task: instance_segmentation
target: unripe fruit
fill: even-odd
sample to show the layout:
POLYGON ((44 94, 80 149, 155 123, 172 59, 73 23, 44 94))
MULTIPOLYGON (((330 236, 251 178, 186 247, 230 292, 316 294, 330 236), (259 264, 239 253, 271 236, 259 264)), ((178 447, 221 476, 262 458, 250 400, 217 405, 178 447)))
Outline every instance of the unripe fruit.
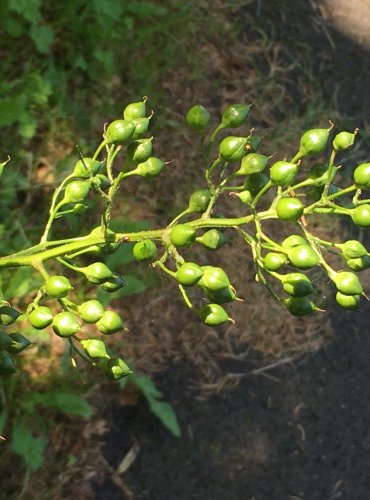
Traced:
POLYGON ((77 181, 79 180, 70 182, 67 186, 66 185, 64 199, 66 203, 75 203, 83 201, 87 196, 89 192, 90 187, 90 183, 87 181, 77 181))
POLYGON ((370 257, 367 255, 361 257, 352 259, 347 259, 346 261, 347 267, 354 271, 359 272, 369 268, 370 266, 370 257))
POLYGON ((357 207, 351 211, 351 217, 353 221, 357 226, 365 228, 370 226, 370 205, 368 204, 364 204, 357 207))
POLYGON ((300 245, 307 245, 307 240, 299 235, 293 234, 283 240, 282 244, 283 248, 288 249, 295 246, 300 245))
POLYGON ((66 297, 72 288, 71 284, 68 278, 61 276, 51 276, 46 280, 45 285, 45 289, 47 294, 51 297, 57 298, 61 298, 66 297))
POLYGON ((360 301, 360 295, 347 295, 340 293, 342 292, 337 292, 336 295, 336 301, 341 307, 352 310, 356 310, 358 308, 360 301))
POLYGON ((101 167, 101 162, 95 160, 94 163, 92 158, 86 157, 77 161, 74 168, 73 175, 77 177, 87 179, 92 175, 96 175, 101 167))
POLYGON ((246 153, 246 149, 245 148, 247 143, 247 139, 243 137, 229 136, 222 140, 219 146, 219 154, 221 159, 227 162, 233 162, 241 160, 246 153))
POLYGON ((178 224, 172 228, 170 232, 170 237, 171 243, 177 247, 182 247, 187 246, 194 242, 196 233, 195 229, 190 226, 186 224, 178 224))
POLYGON ((297 198, 293 198, 289 197, 290 198, 280 198, 276 204, 275 208, 278 217, 283 220, 295 222, 303 215, 304 207, 301 201, 297 198))
POLYGON ((300 317, 304 316, 313 312, 317 309, 314 303, 310 301, 307 297, 303 297, 299 298, 295 297, 291 297, 283 301, 290 313, 295 316, 300 317))
POLYGON ((112 271, 102 262, 96 262, 84 268, 84 273, 87 279, 92 283, 97 284, 101 284, 107 281, 112 275, 112 271))
POLYGON ((118 313, 107 309, 102 317, 97 323, 98 330, 102 333, 106 335, 113 334, 123 329, 124 325, 122 320, 118 313))
POLYGON ((139 118, 133 119, 131 123, 133 123, 135 128, 134 131, 133 135, 131 136, 131 140, 134 140, 142 138, 142 137, 147 131, 149 127, 150 119, 152 117, 145 117, 143 118, 139 118))
POLYGON ((205 247, 211 250, 216 250, 222 247, 226 242, 226 238, 222 232, 215 229, 210 229, 201 236, 197 237, 196 241, 201 244, 205 247))
POLYGON ((208 290, 216 291, 228 287, 230 283, 228 276, 222 268, 210 266, 203 266, 204 274, 198 284, 204 287, 208 290))
POLYGON ((59 336, 65 338, 72 336, 80 331, 80 324, 76 316, 70 312, 62 312, 53 317, 52 327, 55 333, 59 336))
POLYGON ((134 162, 141 163, 147 161, 152 153, 152 139, 142 139, 133 141, 128 145, 127 150, 127 158, 134 162))
POLYGON ((296 297, 305 297, 313 292, 313 286, 310 280, 305 274, 301 273, 291 273, 284 275, 280 278, 284 289, 289 295, 296 297))
POLYGON ((112 380, 118 380, 134 372, 132 372, 132 371, 127 365, 121 358, 113 358, 115 359, 110 359, 107 364, 106 370, 105 370, 108 377, 112 380))
POLYGON ((181 285, 186 286, 191 286, 198 282, 204 273, 203 269, 198 265, 194 263, 190 262, 186 262, 180 266, 176 273, 176 279, 181 285))
POLYGON ((270 171, 270 178, 271 182, 275 185, 282 186, 289 186, 293 182, 297 175, 298 171, 298 165, 284 161, 279 161, 271 166, 270 171))
POLYGON ((131 121, 137 119, 144 118, 146 113, 146 98, 143 99, 145 100, 137 102, 128 104, 125 108, 123 112, 123 116, 125 121, 131 121))
POLYGON ((143 261, 152 259, 156 256, 157 252, 157 248, 154 242, 150 240, 145 240, 138 242, 134 245, 133 249, 133 253, 134 257, 137 261, 143 261))
POLYGON ((28 319, 33 328, 38 329, 43 329, 51 325, 53 318, 53 314, 49 307, 43 306, 38 306, 29 314, 28 319))
POLYGON ((109 358, 106 349, 104 342, 98 339, 88 339, 86 340, 81 340, 81 345, 83 346, 84 350, 89 357, 92 358, 109 358))
POLYGON ((213 303, 218 304, 224 304, 236 300, 236 295, 235 291, 232 286, 228 286, 228 287, 217 290, 206 290, 206 294, 208 299, 213 303))
POLYGON ((90 300, 81 304, 78 309, 79 315, 80 317, 85 323, 92 324, 96 323, 99 319, 101 319, 104 314, 104 308, 102 304, 97 300, 90 300))
POLYGON ((200 133, 203 133, 209 125, 210 117, 209 113, 204 106, 200 105, 195 105, 189 109, 186 116, 186 121, 190 128, 200 133))
POLYGON ((76 203, 78 204, 75 204, 72 210, 74 214, 76 214, 80 215, 86 212, 87 207, 84 205, 80 203, 76 203))
POLYGON ((127 142, 131 139, 133 134, 135 130, 135 126, 132 122, 125 120, 115 120, 108 125, 106 132, 106 140, 108 144, 116 143, 117 144, 121 144, 127 142))
POLYGON ((116 275, 112 275, 109 279, 100 285, 101 289, 102 289, 107 292, 115 292, 119 290, 126 285, 126 283, 120 276, 116 275))
POLYGON ((203 322, 204 323, 209 326, 216 326, 226 322, 229 318, 227 313, 220 305, 216 304, 209 304, 205 306, 200 310, 200 316, 203 322))
POLYGON ((326 148, 329 136, 330 129, 312 129, 304 133, 300 141, 300 152, 303 156, 320 154, 324 152, 326 148))
POLYGON ((345 295, 361 295, 363 292, 363 290, 359 279, 355 273, 347 271, 341 271, 343 272, 338 272, 331 278, 335 284, 338 291, 345 295))
POLYGON ((223 113, 221 122, 224 127, 231 128, 236 128, 244 124, 247 118, 250 111, 251 106, 244 104, 231 104, 226 107, 223 113))
POLYGON ((370 190, 370 163, 363 163, 356 167, 354 171, 354 181, 356 185, 358 188, 370 190))
POLYGON ((211 192, 207 189, 200 189, 193 192, 190 197, 189 202, 188 211, 196 213, 203 213, 207 208, 211 199, 211 192))
POLYGON ((355 139, 356 133, 352 133, 344 131, 342 131, 336 135, 333 141, 333 147, 335 151, 339 151, 344 150, 348 148, 353 145, 355 139))
POLYGON ((252 199, 252 195, 250 191, 246 190, 243 191, 239 193, 235 193, 243 204, 248 205, 251 203, 252 199))
POLYGON ((305 245, 298 245, 293 247, 289 249, 288 253, 288 257, 292 265, 300 269, 309 269, 319 264, 320 259, 317 253, 308 245, 304 244, 305 245))
POLYGON ((366 249, 362 244, 362 243, 356 240, 347 240, 347 241, 340 245, 339 245, 345 259, 355 259, 367 255, 368 253, 366 249))
POLYGON ((263 258, 263 262, 264 268, 270 271, 276 271, 280 269, 287 262, 287 258, 285 254, 273 252, 268 252, 263 258))
POLYGON ((136 168, 137 174, 138 175, 144 177, 155 177, 159 175, 162 171, 165 165, 163 161, 159 159, 154 157, 149 157, 145 162, 141 163, 138 164, 136 168))
POLYGON ((249 153, 242 159, 240 169, 234 175, 249 175, 253 173, 257 173, 262 172, 265 168, 269 160, 268 157, 261 154, 255 153, 249 153))

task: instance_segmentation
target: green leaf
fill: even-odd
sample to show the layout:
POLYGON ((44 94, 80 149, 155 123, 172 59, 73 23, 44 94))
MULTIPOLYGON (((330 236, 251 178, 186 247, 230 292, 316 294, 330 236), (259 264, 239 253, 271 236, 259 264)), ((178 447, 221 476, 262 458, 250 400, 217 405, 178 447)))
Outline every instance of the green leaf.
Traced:
POLYGON ((41 4, 41 0, 10 0, 9 6, 11 10, 12 10, 18 14, 26 20, 34 24, 38 22, 41 18, 40 10, 41 4))
POLYGON ((0 414, 0 435, 3 433, 6 423, 8 417, 8 413, 7 410, 4 409, 0 414))
POLYGON ((138 376, 140 375, 130 375, 129 377, 132 382, 139 388, 149 403, 158 398, 162 398, 163 394, 158 390, 153 380, 148 376, 144 375, 138 376))
POLYGON ((20 298, 24 297, 31 291, 36 289, 40 286, 42 282, 41 278, 35 276, 31 268, 24 267, 20 267, 15 271, 13 271, 11 280, 8 281, 7 286, 3 285, 4 289, 4 295, 9 297, 20 298))
POLYGON ((114 270, 121 266, 128 264, 135 261, 132 251, 134 244, 132 243, 125 243, 120 246, 113 254, 109 255, 105 261, 108 267, 112 270, 114 270))
POLYGON ((31 471, 35 471, 40 468, 44 461, 44 453, 47 441, 44 436, 40 437, 36 437, 27 429, 21 425, 13 425, 12 436, 12 448, 17 454, 21 456, 31 471))
POLYGON ((71 393, 66 393, 54 391, 41 394, 32 393, 29 397, 25 398, 28 405, 35 406, 39 405, 56 409, 65 414, 80 416, 88 418, 92 415, 92 409, 91 405, 79 396, 71 393))
POLYGON ((38 123, 35 117, 32 116, 28 114, 24 114, 20 122, 19 127, 19 132, 21 136, 25 139, 31 139, 35 135, 38 123))
POLYGON ((23 94, 18 96, 4 99, 0 100, 0 126, 7 126, 12 124, 18 121, 24 113, 27 102, 27 98, 23 94))
POLYGON ((38 51, 42 54, 49 54, 54 38, 54 32, 49 26, 45 25, 38 26, 33 24, 30 31, 30 37, 34 42, 38 51))
POLYGON ((153 413, 157 416, 162 423, 174 436, 179 437, 181 436, 181 430, 175 412, 169 403, 162 401, 155 400, 150 403, 150 408, 153 413))

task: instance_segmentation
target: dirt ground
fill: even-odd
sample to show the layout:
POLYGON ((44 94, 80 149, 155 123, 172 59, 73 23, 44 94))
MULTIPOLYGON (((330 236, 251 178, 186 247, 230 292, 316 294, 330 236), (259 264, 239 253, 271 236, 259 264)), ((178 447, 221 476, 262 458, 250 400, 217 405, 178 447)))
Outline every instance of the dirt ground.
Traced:
MULTIPOLYGON (((118 404, 105 410, 112 429, 106 436, 103 454, 113 471, 134 445, 138 451, 136 458, 121 479, 114 482, 114 475, 93 479, 96 500, 138 499, 147 500, 222 500, 226 498, 234 500, 368 500, 370 496, 370 366, 369 305, 364 301, 360 313, 348 313, 332 308, 329 317, 334 334, 320 350, 304 355, 290 363, 283 363, 267 370, 265 357, 252 349, 247 360, 219 363, 226 374, 242 373, 237 388, 206 396, 194 387, 194 370, 190 363, 175 363, 155 376, 155 382, 176 411, 183 433, 181 438, 172 437, 150 413, 143 400, 138 406, 122 406, 118 404)), ((301 43, 292 44, 291 61, 302 61, 308 52, 315 55, 311 72, 322 90, 324 99, 331 99, 334 91, 336 109, 347 123, 354 122, 368 131, 370 102, 369 83, 370 53, 338 31, 319 15, 318 2, 300 2, 280 2, 271 3, 259 1, 247 3, 238 13, 242 21, 254 16, 255 25, 250 35, 253 39, 262 27, 273 43, 289 45, 290 38, 301 43)), ((303 81, 297 64, 296 77, 288 83, 292 102, 299 107, 303 81)))

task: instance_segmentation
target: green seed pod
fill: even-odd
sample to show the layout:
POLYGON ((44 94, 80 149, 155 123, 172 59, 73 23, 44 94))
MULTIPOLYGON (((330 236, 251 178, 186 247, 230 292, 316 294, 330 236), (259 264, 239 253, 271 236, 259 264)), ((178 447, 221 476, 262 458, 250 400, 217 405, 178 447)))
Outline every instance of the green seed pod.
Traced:
POLYGON ((0 325, 7 326, 15 322, 20 315, 20 312, 6 303, 2 303, 4 304, 0 306, 0 325))
POLYGON ((315 304, 306 297, 296 298, 298 297, 290 297, 283 301, 290 313, 295 316, 300 317, 307 315, 318 309, 315 304))
POLYGON ((133 249, 133 253, 134 257, 137 261, 143 261, 153 259, 157 254, 157 248, 154 242, 150 240, 144 240, 139 242, 138 242, 134 245, 133 249))
POLYGON ((303 215, 304 210, 304 206, 298 198, 287 197, 285 198, 280 198, 276 204, 276 211, 278 218, 283 220, 295 222, 303 215))
POLYGON ((96 262, 84 268, 84 273, 87 279, 92 283, 97 284, 101 284, 107 281, 112 275, 112 271, 102 262, 96 262))
POLYGON ((72 181, 67 185, 65 190, 64 201, 67 203, 75 203, 83 201, 87 196, 89 192, 90 187, 90 183, 87 181, 72 181))
POLYGON ((104 237, 105 243, 97 247, 96 253, 103 254, 103 255, 110 254, 114 253, 118 248, 121 244, 119 242, 115 242, 115 232, 109 229, 105 230, 102 226, 98 226, 91 231, 90 236, 95 236, 104 237))
POLYGON ((227 162, 235 162, 241 160, 246 154, 246 149, 247 139, 243 137, 229 136, 222 140, 219 146, 219 154, 221 159, 227 162))
POLYGON ((306 244, 302 245, 298 245, 293 247, 288 250, 288 257, 292 265, 299 269, 306 270, 304 269, 309 269, 319 264, 320 259, 317 253, 309 245, 306 244))
POLYGON ((352 270, 358 272, 362 271, 369 268, 370 266, 370 257, 367 255, 357 258, 351 259, 347 259, 346 262, 347 266, 352 270))
POLYGON ((361 295, 363 292, 363 290, 359 279, 355 273, 347 271, 336 272, 332 279, 335 284, 338 291, 345 295, 361 295))
POLYGON ((32 327, 40 330, 45 328, 51 325, 53 320, 53 314, 49 307, 45 306, 38 306, 28 315, 28 319, 32 327))
POLYGON ((110 359, 107 364, 106 369, 105 371, 108 377, 112 380, 117 380, 121 379, 126 376, 133 373, 132 371, 124 361, 120 358, 113 358, 115 359, 110 359))
POLYGON ((112 275, 112 277, 108 280, 100 285, 101 289, 102 289, 107 292, 115 292, 119 290, 126 285, 126 283, 120 276, 116 275, 112 275))
POLYGON ((304 156, 314 155, 323 153, 325 151, 329 137, 330 129, 311 129, 304 133, 300 141, 300 147, 299 152, 304 156))
POLYGON ((109 124, 106 130, 106 140, 108 144, 113 144, 111 143, 118 144, 127 143, 132 137, 135 130, 135 126, 132 122, 125 120, 115 120, 109 124))
POLYGON ((134 132, 131 138, 133 140, 139 139, 143 137, 143 136, 147 131, 148 130, 151 117, 146 117, 144 118, 139 118, 132 120, 132 124, 133 123, 135 127, 134 132))
POLYGON ((228 276, 222 268, 210 266, 203 266, 202 268, 204 272, 203 277, 199 280, 198 284, 208 290, 215 291, 225 288, 231 285, 228 276))
POLYGON ((216 326, 226 322, 229 318, 227 313, 220 305, 216 304, 209 304, 205 306, 200 310, 200 315, 201 319, 206 325, 211 326, 216 326))
POLYGON ((257 195, 260 190, 266 185, 269 179, 268 176, 263 173, 256 173, 248 176, 244 184, 244 188, 247 190, 251 193, 253 197, 257 195))
POLYGON ((240 169, 234 174, 239 176, 242 175, 249 175, 253 173, 257 173, 262 172, 265 168, 269 160, 268 157, 261 154, 255 153, 250 153, 242 158, 240 169))
POLYGON ((124 324, 119 314, 111 310, 107 310, 102 317, 97 323, 97 327, 100 332, 106 335, 108 335, 116 333, 124 328, 124 324))
POLYGON ((102 163, 98 161, 93 161, 93 158, 85 157, 76 162, 73 172, 73 175, 80 178, 87 179, 92 175, 96 175, 101 167, 102 163))
POLYGON ((137 119, 144 118, 146 113, 146 98, 144 98, 143 101, 128 104, 124 110, 123 112, 123 116, 124 120, 129 121, 131 121, 137 119))
POLYGON ((6 352, 4 351, 0 351, 0 376, 8 376, 16 372, 16 367, 12 357, 6 352))
POLYGON ((357 207, 351 211, 351 217, 353 221, 356 225, 360 227, 365 228, 370 226, 370 205, 368 204, 364 204, 357 207))
POLYGON ((239 198, 244 205, 248 205, 251 203, 252 199, 252 195, 250 191, 246 190, 243 191, 239 193, 235 193, 239 198))
POLYGON ((360 295, 346 295, 339 292, 337 292, 336 295, 336 302, 342 307, 351 310, 357 310, 360 302, 360 295))
POLYGON ((84 205, 80 203, 76 203, 78 204, 75 204, 72 210, 74 214, 80 215, 86 212, 87 207, 84 205))
POLYGON ((11 345, 6 349, 9 353, 13 354, 17 354, 21 352, 29 346, 31 345, 31 341, 18 332, 15 332, 8 335, 11 340, 11 345))
POLYGON ((311 294, 313 291, 313 286, 310 280, 305 274, 301 273, 291 273, 284 275, 280 278, 284 289, 289 295, 296 297, 304 297, 311 294))
POLYGON ((370 190, 370 163, 363 163, 356 167, 354 171, 354 181, 357 187, 361 189, 365 189, 370 190))
POLYGON ((368 253, 365 247, 359 241, 355 240, 347 240, 347 241, 340 245, 338 245, 342 252, 344 258, 347 259, 354 259, 362 257, 367 255, 368 253))
POLYGON ((99 188, 104 191, 108 189, 111 185, 111 183, 109 179, 106 175, 102 174, 98 174, 91 179, 91 182, 93 186, 99 188))
POLYGON ((186 116, 186 121, 190 128, 200 133, 204 133, 209 124, 210 120, 210 115, 206 108, 201 105, 195 105, 189 109, 186 116))
POLYGON ((78 308, 78 312, 81 319, 86 323, 91 324, 95 323, 101 319, 104 314, 104 308, 102 304, 97 300, 90 300, 81 304, 78 308))
POLYGON ((106 349, 104 342, 98 339, 89 339, 85 340, 81 340, 80 342, 83 347, 86 354, 91 358, 109 358, 106 349))
POLYGON ((55 333, 59 336, 65 338, 70 337, 74 335, 80 331, 80 324, 76 315, 72 314, 74 313, 64 311, 64 312, 59 313, 53 318, 52 327, 55 333))
POLYGON ((207 297, 212 303, 219 304, 224 304, 236 300, 236 294, 234 288, 230 285, 228 287, 213 291, 214 290, 206 290, 207 297))
POLYGON ((197 237, 196 241, 201 244, 205 247, 211 250, 216 250, 222 247, 226 242, 226 238, 222 232, 215 229, 210 229, 201 236, 197 237))
POLYGON ((127 150, 127 158, 134 162, 141 163, 147 161, 150 157, 152 153, 152 138, 148 139, 141 139, 133 141, 128 145, 127 150))
POLYGON ((194 263, 190 262, 186 262, 180 266, 176 273, 176 279, 181 285, 186 286, 191 286, 197 283, 204 273, 204 270, 198 265, 194 263))
POLYGON ((271 181, 274 185, 283 186, 289 186, 295 179, 297 175, 298 171, 298 165, 284 161, 279 161, 271 166, 270 171, 270 177, 271 181))
POLYGON ((211 192, 207 189, 200 189, 193 192, 190 197, 189 202, 188 211, 196 213, 203 213, 207 208, 210 202, 211 198, 211 192))
POLYGON ((157 158, 153 157, 151 157, 142 163, 139 163, 136 168, 137 174, 138 175, 144 177, 155 177, 159 175, 162 171, 164 167, 165 163, 161 160, 157 158))
POLYGON ((0 352, 4 350, 8 350, 12 343, 12 341, 9 335, 6 333, 2 331, 0 331, 0 352))
POLYGON ((71 284, 68 278, 61 276, 50 276, 45 283, 45 289, 47 294, 51 297, 57 298, 61 298, 66 297, 72 288, 71 284))
POLYGON ((298 235, 294 234, 292 234, 283 240, 282 244, 283 248, 288 249, 295 246, 300 245, 307 245, 308 243, 306 239, 298 235))
POLYGON ((239 127, 245 123, 250 111, 251 105, 241 104, 231 104, 226 107, 223 113, 221 122, 224 128, 235 128, 239 127))
POLYGON ((186 224, 178 224, 172 228, 170 232, 170 239, 172 244, 177 247, 183 247, 191 245, 195 240, 196 232, 194 228, 186 224))
POLYGON ((354 144, 356 133, 352 133, 344 131, 342 131, 336 135, 333 141, 333 147, 335 151, 339 151, 344 150, 350 147, 354 144))
POLYGON ((263 258, 263 264, 264 268, 270 271, 276 271, 280 269, 281 267, 287 263, 287 258, 285 254, 274 252, 268 252, 263 258))

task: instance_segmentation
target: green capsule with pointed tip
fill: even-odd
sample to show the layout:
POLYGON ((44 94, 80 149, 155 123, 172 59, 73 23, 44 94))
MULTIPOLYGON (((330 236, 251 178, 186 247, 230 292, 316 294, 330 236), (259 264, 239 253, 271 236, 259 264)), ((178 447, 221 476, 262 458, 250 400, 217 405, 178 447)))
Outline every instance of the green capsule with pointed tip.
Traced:
POLYGON ((210 120, 210 115, 204 106, 200 105, 193 105, 188 111, 186 115, 186 121, 189 127, 199 133, 204 133, 209 124, 210 120))
POLYGON ((215 229, 210 229, 200 236, 196 238, 196 241, 201 244, 208 249, 213 250, 217 250, 223 246, 226 242, 226 238, 222 232, 215 229))
POLYGON ((236 128, 241 126, 245 123, 251 109, 251 105, 241 104, 229 104, 225 109, 223 113, 221 122, 224 128, 236 128))

